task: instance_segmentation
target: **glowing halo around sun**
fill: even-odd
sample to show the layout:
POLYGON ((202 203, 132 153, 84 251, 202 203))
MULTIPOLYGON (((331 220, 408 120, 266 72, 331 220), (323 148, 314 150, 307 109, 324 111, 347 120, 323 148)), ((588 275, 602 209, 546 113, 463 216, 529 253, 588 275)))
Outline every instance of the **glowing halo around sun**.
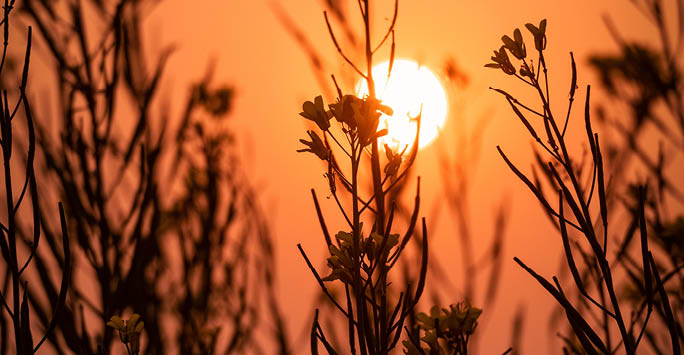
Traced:
MULTIPOLYGON (((380 146, 386 144, 394 150, 402 151, 407 145, 409 150, 415 139, 417 123, 411 119, 419 115, 422 103, 421 129, 419 139, 419 148, 423 148, 429 145, 439 134, 446 120, 447 114, 447 99, 446 94, 438 78, 426 67, 408 59, 395 59, 393 65, 392 72, 388 82, 387 77, 389 62, 383 62, 373 67, 373 76, 375 83, 377 98, 381 100, 383 104, 391 107, 394 112, 393 116, 381 115, 378 130, 386 128, 389 134, 378 139, 380 146)), ((362 79, 357 85, 357 92, 359 97, 363 97, 368 94, 367 82, 362 79)))

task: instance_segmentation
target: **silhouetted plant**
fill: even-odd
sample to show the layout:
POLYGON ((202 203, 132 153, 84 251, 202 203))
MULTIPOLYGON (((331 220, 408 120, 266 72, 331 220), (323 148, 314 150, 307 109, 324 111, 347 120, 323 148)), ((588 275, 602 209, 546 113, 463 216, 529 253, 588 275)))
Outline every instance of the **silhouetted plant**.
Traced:
MULTIPOLYGON (((47 109, 35 118, 37 145, 44 149, 38 160, 44 166, 36 171, 54 183, 42 188, 48 196, 63 198, 70 214, 79 257, 73 261, 81 276, 70 283, 71 291, 66 310, 48 340, 56 353, 109 353, 115 336, 113 328, 104 325, 112 317, 133 311, 146 321, 139 352, 162 354, 174 350, 184 353, 248 352, 261 353, 271 339, 280 353, 290 352, 274 288, 272 237, 255 197, 257 191, 250 186, 233 151, 233 138, 224 120, 232 105, 233 91, 229 86, 211 84, 212 71, 190 88, 182 113, 173 116, 160 91, 171 48, 165 48, 157 58, 149 59, 141 22, 155 1, 133 0, 46 1, 24 0, 19 8, 27 21, 34 23, 45 46, 45 58, 52 68, 56 106, 58 114, 49 116, 47 109)), ((33 258, 44 293, 33 289, 26 293, 38 323, 47 328, 51 320, 45 315, 57 308, 41 301, 44 296, 54 299, 57 292, 50 281, 55 269, 53 260, 62 260, 52 241, 50 253, 38 254, 33 258)), ((41 201, 39 217, 49 242, 56 234, 46 211, 49 204, 41 201)))
MULTIPOLYGON (((32 354, 38 351, 48 337, 54 336, 53 331, 62 313, 71 277, 71 254, 64 210, 60 201, 59 206, 62 246, 61 254, 56 256, 63 269, 59 293, 50 294, 48 299, 53 309, 52 315, 44 323, 40 340, 35 344, 31 328, 32 311, 36 308, 27 299, 29 291, 43 286, 34 284, 30 288, 25 274, 32 261, 36 261, 41 234, 41 219, 47 211, 41 211, 39 207, 39 195, 34 167, 36 147, 33 116, 27 92, 30 58, 32 46, 32 28, 28 26, 27 41, 16 104, 10 105, 8 87, 14 80, 8 79, 6 69, 9 40, 10 16, 16 2, 5 0, 3 6, 3 16, 0 25, 4 31, 3 52, 0 61, 0 81, 2 85, 2 102, 0 106, 0 125, 1 135, 0 146, 2 150, 5 187, 6 221, 0 222, 0 248, 4 262, 4 280, 0 293, 3 309, 0 313, 1 334, 0 351, 4 353, 11 351, 20 355, 32 354), (13 172, 12 155, 14 151, 14 158, 24 159, 23 183, 19 195, 15 197, 16 176, 21 173, 13 172), (26 124, 26 134, 15 131, 15 124, 19 123, 19 119, 14 120, 22 106, 26 124), (31 227, 26 227, 30 232, 32 239, 21 239, 22 217, 32 222, 31 227), (19 216, 22 205, 29 197, 32 214, 31 218, 19 216), (21 139, 28 139, 25 157, 14 148, 21 139), (14 349, 9 338, 10 328, 7 320, 11 322, 14 334, 14 349)), ((54 246, 57 241, 47 239, 54 246)), ((47 280, 48 285, 54 288, 51 281, 47 280)))
MULTIPOLYGON (((391 351, 399 341, 405 321, 414 314, 414 308, 423 293, 427 273, 428 237, 424 218, 422 224, 421 266, 416 287, 408 279, 403 290, 397 291, 391 284, 397 262, 414 234, 414 229, 418 219, 419 201, 419 187, 416 193, 415 204, 410 214, 407 230, 403 236, 391 232, 397 206, 397 193, 404 184, 417 153, 418 132, 408 154, 407 147, 396 152, 385 146, 385 167, 381 170, 380 165, 381 156, 376 139, 387 133, 377 129, 381 113, 392 115, 392 108, 383 105, 376 97, 372 69, 374 55, 388 39, 392 40, 389 70, 390 76, 394 55, 394 28, 397 16, 398 2, 390 25, 378 45, 371 44, 370 1, 358 1, 364 25, 365 44, 363 69, 358 68, 341 47, 331 26, 326 11, 324 16, 333 42, 342 58, 368 84, 369 94, 362 98, 344 94, 333 77, 338 95, 337 102, 326 107, 321 96, 304 103, 302 116, 314 122, 318 129, 307 131, 310 140, 299 140, 306 146, 299 152, 310 152, 327 163, 327 177, 331 193, 351 231, 341 231, 331 237, 315 193, 312 192, 318 216, 330 254, 327 262, 332 272, 326 277, 319 276, 300 244, 299 249, 326 296, 347 320, 349 352, 365 354, 385 354, 391 351), (334 282, 343 285, 346 303, 339 301, 327 284, 334 282), (351 195, 351 211, 344 208, 338 195, 338 185, 351 195), (366 175, 371 179, 373 188, 369 198, 362 197, 361 181, 366 175), (364 152, 368 155, 371 171, 365 171, 362 166, 364 152), (364 231, 362 223, 367 220, 372 221, 372 229, 364 231), (338 131, 330 123, 333 116, 340 126, 338 131), (350 161, 338 164, 339 153, 350 161), (373 212, 372 217, 366 217, 365 212, 373 212), (344 171, 343 166, 350 167, 350 172, 344 171)), ((316 309, 311 334, 311 351, 318 354, 318 343, 322 342, 327 352, 331 354, 340 352, 325 336, 316 309)), ((296 35, 298 30, 281 11, 282 22, 296 35)), ((296 36, 305 49, 309 47, 302 36, 296 36)), ((406 346, 422 351, 422 347, 405 342, 406 346)), ((317 56, 308 49, 313 63, 317 63, 317 56)), ((420 115, 415 118, 420 132, 420 115)), ((343 25, 348 35, 352 33, 347 26, 343 25)), ((317 72, 321 66, 314 66, 317 72)), ((334 12, 340 17, 341 12, 334 12)))
POLYGON ((576 302, 572 302, 555 276, 553 284, 517 258, 513 259, 537 280, 560 304, 579 344, 568 338, 566 351, 581 351, 589 354, 602 353, 613 353, 622 347, 627 354, 635 354, 653 308, 661 308, 665 315, 674 354, 681 354, 677 331, 678 326, 673 314, 660 272, 649 246, 644 213, 646 186, 639 188, 638 226, 641 238, 641 266, 638 271, 643 275, 645 293, 641 298, 648 309, 648 314, 639 328, 636 321, 628 321, 623 315, 624 302, 619 299, 615 286, 614 273, 617 268, 614 263, 608 260, 608 202, 603 158, 598 134, 593 131, 590 116, 590 87, 587 86, 584 124, 592 158, 588 173, 577 159, 571 158, 565 136, 577 84, 576 68, 574 58, 571 53, 572 76, 567 113, 564 121, 556 120, 551 109, 546 65, 544 55, 546 44, 546 20, 542 20, 539 26, 527 23, 526 28, 533 34, 537 60, 536 70, 531 58, 527 57, 527 49, 520 30, 516 29, 513 38, 502 36, 503 45, 491 59, 495 62, 485 65, 492 68, 501 69, 504 73, 515 77, 535 90, 541 102, 541 110, 535 109, 533 105, 522 103, 504 90, 493 89, 503 95, 536 143, 547 153, 547 159, 537 153, 537 160, 549 183, 557 192, 559 206, 557 210, 552 207, 536 176, 534 183, 512 163, 498 146, 499 152, 507 164, 516 175, 535 195, 560 232, 566 261, 573 278, 574 285, 581 296, 576 302), (596 300, 588 291, 587 277, 581 275, 573 254, 573 249, 584 257, 584 269, 594 278, 600 298, 596 300), (578 231, 589 248, 587 252, 579 242, 574 248, 569 238, 568 226, 578 231), (597 321, 585 318, 589 314, 581 309, 588 304, 603 316, 597 321), (619 328, 620 342, 616 345, 612 345, 610 331, 614 327, 619 328), (592 216, 592 197, 598 204, 598 217, 592 216), (566 204, 570 207, 574 220, 569 220, 563 210, 566 204), (510 61, 509 52, 520 65, 520 70, 510 61), (545 134, 538 134, 535 127, 543 124, 545 134), (598 322, 604 335, 599 335, 593 324, 598 322), (588 181, 584 187, 581 181, 588 181), (654 302, 658 295, 660 302, 654 302))
MULTIPOLYGON (((393 33, 396 15, 380 43, 376 47, 370 42, 370 1, 359 1, 365 32, 365 70, 361 70, 348 58, 340 47, 328 20, 327 11, 324 16, 332 39, 342 57, 368 84, 369 96, 362 98, 343 94, 341 89, 337 87, 338 101, 326 108, 320 95, 312 102, 304 102, 302 116, 315 122, 322 133, 323 139, 314 131, 307 131, 311 141, 301 140, 307 147, 298 151, 313 153, 328 164, 327 174, 330 190, 348 224, 350 232, 340 231, 331 239, 314 191, 313 197, 330 255, 327 261, 332 273, 328 276, 320 277, 301 247, 299 249, 324 292, 348 320, 349 351, 354 354, 358 351, 362 354, 385 354, 395 347, 400 338, 406 317, 416 304, 423 291, 427 266, 427 244, 426 225, 423 219, 423 253, 420 276, 415 289, 409 283, 396 299, 390 287, 390 272, 413 234, 418 215, 418 192, 411 222, 403 237, 391 232, 394 207, 386 208, 386 196, 396 183, 404 177, 417 152, 417 135, 407 161, 404 161, 404 152, 396 153, 385 147, 388 161, 381 172, 377 138, 387 133, 385 129, 378 131, 379 116, 383 113, 392 115, 392 109, 381 104, 376 97, 372 73, 373 55, 382 45, 393 33), (372 195, 367 198, 361 198, 360 183, 364 153, 369 155, 371 167, 370 176, 373 183, 372 195), (328 142, 330 137, 349 161, 351 172, 343 172, 328 142), (325 282, 337 281, 344 285, 346 302, 342 304, 329 292, 325 282), (337 190, 338 184, 351 194, 352 211, 346 211, 339 202, 337 190), (370 230, 363 230, 363 212, 373 211, 373 224, 370 230), (330 120, 334 117, 339 124, 343 139, 335 137, 340 134, 331 130, 330 120)), ((311 334, 311 352, 317 354, 319 340, 323 343, 329 354, 338 353, 327 340, 319 324, 317 310, 311 334)), ((393 59, 393 52, 390 61, 390 73, 393 59)), ((399 4, 395 3, 395 15, 399 4)))

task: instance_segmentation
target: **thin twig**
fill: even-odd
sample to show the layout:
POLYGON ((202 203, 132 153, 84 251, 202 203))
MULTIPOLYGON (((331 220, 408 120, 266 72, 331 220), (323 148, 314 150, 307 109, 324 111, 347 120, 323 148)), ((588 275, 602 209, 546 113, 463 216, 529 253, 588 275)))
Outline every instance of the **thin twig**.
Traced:
POLYGON ((346 62, 362 77, 367 79, 367 76, 360 70, 357 67, 344 53, 338 43, 328 19, 327 12, 324 11, 324 16, 327 27, 332 40, 335 46, 339 53, 346 62))

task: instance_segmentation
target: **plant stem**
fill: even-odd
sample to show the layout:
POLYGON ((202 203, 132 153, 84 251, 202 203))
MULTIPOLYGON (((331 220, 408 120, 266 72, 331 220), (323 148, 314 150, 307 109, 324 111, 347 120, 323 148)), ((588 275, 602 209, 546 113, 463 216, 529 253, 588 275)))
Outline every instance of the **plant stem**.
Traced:
MULTIPOLYGON (((385 202, 384 193, 382 187, 378 145, 377 138, 372 140, 371 153, 371 164, 373 184, 375 194, 376 206, 376 233, 383 234, 385 227, 385 210, 384 206, 385 202)), ((370 13, 369 0, 364 0, 365 45, 365 49, 367 68, 367 84, 369 91, 369 98, 373 100, 376 99, 376 93, 374 80, 372 71, 373 63, 373 54, 371 46, 370 31, 370 13)))

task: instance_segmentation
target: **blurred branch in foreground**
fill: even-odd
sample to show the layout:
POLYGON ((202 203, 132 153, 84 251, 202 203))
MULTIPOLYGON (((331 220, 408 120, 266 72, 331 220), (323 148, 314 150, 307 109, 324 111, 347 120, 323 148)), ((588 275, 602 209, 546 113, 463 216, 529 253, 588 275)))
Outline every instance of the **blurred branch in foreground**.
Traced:
MULTIPOLYGON (((52 184, 38 187, 46 196, 39 205, 41 222, 50 251, 33 256, 42 289, 32 287, 27 294, 37 324, 46 329, 56 306, 44 303, 43 298, 56 299, 58 291, 50 282, 55 273, 62 271, 61 252, 57 247, 55 221, 49 218, 50 197, 63 199, 70 216, 71 233, 76 250, 67 308, 48 340, 55 353, 109 353, 114 345, 114 328, 104 326, 113 316, 127 318, 126 314, 136 313, 144 323, 141 353, 162 354, 172 351, 197 354, 262 352, 273 345, 280 354, 290 352, 275 292, 273 240, 265 217, 256 200, 258 187, 250 186, 234 150, 234 139, 225 119, 231 108, 233 91, 229 86, 212 84, 212 67, 200 81, 192 86, 181 113, 173 115, 161 90, 172 49, 168 47, 152 58, 148 54, 142 21, 157 1, 120 0, 52 1, 24 0, 19 9, 28 23, 33 23, 40 37, 41 55, 51 67, 45 84, 52 85, 48 97, 54 98, 57 115, 48 106, 34 116, 38 146, 42 148, 39 174, 52 184)), ((25 240, 30 234, 28 228, 18 231, 25 240)))
MULTIPOLYGON (((680 341, 684 342, 684 334, 681 327, 684 322, 684 256, 684 230, 682 212, 684 197, 680 176, 684 154, 684 60, 684 1, 639 0, 630 2, 651 26, 657 36, 656 40, 644 43, 622 36, 608 15, 604 19, 610 32, 619 48, 617 53, 596 53, 590 56, 589 63, 597 71, 608 100, 597 105, 598 119, 614 136, 604 140, 607 150, 607 165, 611 170, 611 183, 614 191, 608 205, 625 209, 632 219, 619 250, 616 261, 627 271, 627 277, 622 286, 636 313, 635 318, 643 321, 646 316, 646 306, 638 295, 645 293, 643 276, 639 272, 638 262, 633 257, 634 232, 639 224, 641 208, 645 209, 645 223, 649 229, 648 237, 654 255, 664 266, 662 270, 674 315, 679 326, 677 330, 680 341), (650 190, 643 196, 638 184, 629 183, 626 171, 639 169, 639 178, 649 182, 650 190), (667 16, 670 12, 677 16, 667 16)), ((668 341, 656 330, 646 329, 644 336, 655 354, 668 354, 668 341)), ((664 327, 668 324, 667 315, 656 306, 653 320, 664 327)))

